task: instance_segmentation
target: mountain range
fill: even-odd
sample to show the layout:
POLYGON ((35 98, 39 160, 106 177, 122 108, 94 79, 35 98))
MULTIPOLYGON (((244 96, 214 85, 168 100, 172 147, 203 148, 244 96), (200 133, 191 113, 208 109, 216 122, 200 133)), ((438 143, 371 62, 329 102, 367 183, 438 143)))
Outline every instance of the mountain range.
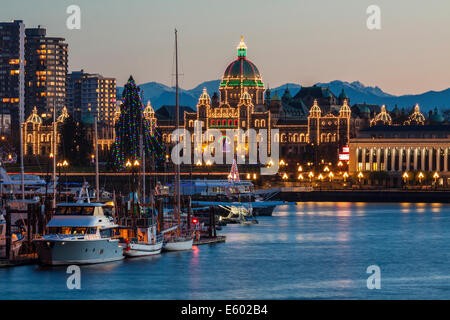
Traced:
MULTIPOLYGON (((390 111, 397 105, 400 108, 410 109, 417 103, 421 106, 421 110, 425 112, 438 107, 441 111, 450 109, 450 88, 440 91, 429 91, 424 93, 411 95, 393 95, 385 92, 378 87, 366 86, 359 81, 349 82, 336 80, 326 83, 317 83, 316 86, 328 87, 338 97, 343 89, 350 100, 351 104, 360 103, 376 104, 380 105, 385 104, 390 111)), ((175 87, 170 87, 157 82, 150 82, 139 85, 143 93, 143 99, 145 104, 149 100, 154 108, 157 109, 164 105, 175 105, 175 87)), ((189 106, 195 109, 199 97, 205 87, 210 95, 218 91, 220 80, 210 80, 202 83, 190 90, 180 89, 179 91, 180 105, 189 106)), ((300 90, 301 85, 293 83, 288 83, 274 88, 270 88, 272 95, 277 92, 279 96, 283 95, 285 88, 289 88, 292 97, 300 90)), ((118 95, 122 93, 123 88, 118 86, 118 95)))

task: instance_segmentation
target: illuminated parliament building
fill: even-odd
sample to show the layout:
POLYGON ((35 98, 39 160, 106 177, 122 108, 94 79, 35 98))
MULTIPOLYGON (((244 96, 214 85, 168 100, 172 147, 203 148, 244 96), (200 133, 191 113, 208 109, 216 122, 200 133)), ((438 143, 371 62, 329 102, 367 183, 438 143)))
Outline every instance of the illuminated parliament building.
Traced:
MULTIPOLYGON (((240 129, 245 131, 251 128, 257 130, 266 129, 269 137, 273 129, 278 129, 280 133, 274 135, 274 140, 280 142, 280 157, 295 156, 299 161, 308 146, 317 146, 326 145, 332 147, 337 157, 338 149, 348 143, 350 136, 350 123, 351 111, 348 98, 344 95, 335 97, 328 88, 314 87, 306 87, 301 89, 299 93, 292 97, 287 88, 281 98, 276 91, 272 96, 270 89, 266 89, 260 72, 256 65, 247 58, 247 47, 242 38, 237 48, 237 58, 229 64, 224 73, 219 88, 220 97, 215 92, 211 98, 205 88, 199 98, 196 111, 186 107, 180 107, 180 126, 190 130, 192 145, 194 141, 194 124, 196 120, 203 121, 202 131, 209 129, 220 129, 223 133, 224 141, 231 143, 230 138, 226 136, 226 129, 240 129)), ((175 127, 174 107, 165 106, 157 111, 158 126, 162 133, 163 141, 169 146, 175 143, 172 133, 175 127)), ((271 149, 269 138, 267 139, 269 154, 271 149)), ((205 137, 203 143, 209 143, 210 139, 205 137)))

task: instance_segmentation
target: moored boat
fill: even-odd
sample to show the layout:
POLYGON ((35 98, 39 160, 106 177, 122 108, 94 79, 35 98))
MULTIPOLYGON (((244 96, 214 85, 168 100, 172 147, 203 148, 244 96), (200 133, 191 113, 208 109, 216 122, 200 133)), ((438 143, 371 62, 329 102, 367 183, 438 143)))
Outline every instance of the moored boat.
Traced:
POLYGON ((58 204, 55 214, 47 225, 49 234, 45 235, 40 238, 34 240, 37 250, 40 264, 49 265, 88 264, 110 262, 124 259, 123 249, 116 235, 116 229, 118 226, 113 221, 112 217, 105 215, 102 208, 104 204, 98 203, 66 203, 64 204, 58 204))
MULTIPOLYGON (((12 233, 11 236, 11 242, 10 257, 12 257, 17 256, 24 240, 24 237, 22 233, 12 233)), ((6 256, 6 221, 3 216, 3 215, 0 214, 0 257, 3 257, 2 258, 6 256)))

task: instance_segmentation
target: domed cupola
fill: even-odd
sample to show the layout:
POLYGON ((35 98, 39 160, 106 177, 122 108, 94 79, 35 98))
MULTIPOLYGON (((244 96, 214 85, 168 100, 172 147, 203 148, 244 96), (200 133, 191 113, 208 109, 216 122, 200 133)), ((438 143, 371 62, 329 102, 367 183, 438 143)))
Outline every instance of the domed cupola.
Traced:
POLYGON ((28 123, 29 122, 36 124, 42 124, 43 122, 42 118, 38 115, 38 112, 36 107, 34 107, 31 115, 27 118, 26 122, 28 123))
POLYGON ((391 125, 392 123, 392 119, 389 113, 387 112, 386 107, 384 104, 381 108, 381 112, 374 117, 370 122, 370 126, 373 126, 381 124, 384 125, 391 125))
POLYGON ((321 116, 321 110, 318 104, 317 99, 316 100, 315 98, 314 103, 310 110, 310 117, 313 118, 320 118, 321 116))
POLYGON ((253 98, 253 104, 262 104, 264 100, 263 94, 264 90, 264 86, 260 72, 254 63, 247 59, 247 47, 242 37, 237 49, 237 59, 230 63, 226 68, 220 84, 221 100, 226 101, 231 104, 238 104, 240 100, 240 96, 244 93, 244 88, 247 88, 247 90, 253 98))
POLYGON ((445 121, 444 117, 440 114, 438 108, 436 107, 430 119, 433 124, 437 124, 442 123, 445 121))
POLYGON ((206 88, 203 88, 203 91, 199 98, 198 103, 198 105, 211 105, 211 99, 208 93, 206 88))
POLYGON ((348 100, 346 99, 343 100, 343 105, 341 107, 339 112, 339 116, 342 118, 350 118, 351 114, 351 110, 348 104, 348 100))
POLYGON ((404 125, 424 125, 426 119, 424 115, 420 112, 420 109, 419 104, 416 104, 415 108, 414 106, 414 111, 404 123, 404 125))

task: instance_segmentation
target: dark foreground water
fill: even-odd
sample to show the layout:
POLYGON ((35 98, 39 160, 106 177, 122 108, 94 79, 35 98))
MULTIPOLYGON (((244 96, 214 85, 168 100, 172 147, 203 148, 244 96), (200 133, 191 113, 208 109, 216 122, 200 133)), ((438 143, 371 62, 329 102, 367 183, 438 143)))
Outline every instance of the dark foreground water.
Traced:
POLYGON ((66 285, 67 275, 65 267, 44 268, 37 266, 26 266, 0 270, 0 299, 299 299, 450 299, 450 206, 441 204, 384 204, 348 203, 303 203, 277 207, 273 217, 260 217, 258 225, 249 226, 229 225, 221 231, 227 235, 227 243, 194 247, 193 252, 170 253, 151 258, 142 258, 113 263, 81 267, 81 290, 68 290, 66 285), (381 270, 381 290, 369 290, 366 283, 369 276, 365 271, 369 265, 378 265, 381 270))

